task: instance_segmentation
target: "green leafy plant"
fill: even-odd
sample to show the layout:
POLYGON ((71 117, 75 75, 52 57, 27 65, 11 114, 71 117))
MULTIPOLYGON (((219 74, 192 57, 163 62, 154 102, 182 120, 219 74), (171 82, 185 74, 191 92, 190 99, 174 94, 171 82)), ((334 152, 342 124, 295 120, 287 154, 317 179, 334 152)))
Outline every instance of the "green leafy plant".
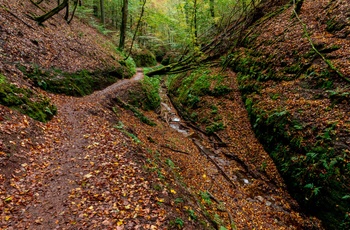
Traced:
POLYGON ((195 210, 189 209, 187 211, 191 220, 197 220, 198 218, 194 211, 195 210))
POLYGON ((200 194, 201 198, 206 204, 211 205, 212 203, 211 198, 208 192, 206 191, 201 191, 200 194))
POLYGON ((173 169, 175 168, 175 165, 173 161, 170 160, 172 159, 167 158, 166 161, 165 161, 168 166, 173 169))
POLYGON ((134 141, 138 144, 142 143, 135 134, 129 132, 123 127, 125 127, 123 123, 120 120, 117 125, 113 126, 117 129, 121 131, 128 136, 134 141))
POLYGON ((179 197, 174 200, 175 204, 183 203, 185 201, 180 197, 179 197))
POLYGON ((209 135, 214 133, 215 132, 222 130, 226 129, 225 128, 224 124, 221 122, 215 122, 210 125, 206 127, 206 131, 208 135, 209 133, 209 135))
POLYGON ((180 218, 179 217, 175 219, 175 223, 179 228, 183 228, 184 226, 184 221, 180 218))

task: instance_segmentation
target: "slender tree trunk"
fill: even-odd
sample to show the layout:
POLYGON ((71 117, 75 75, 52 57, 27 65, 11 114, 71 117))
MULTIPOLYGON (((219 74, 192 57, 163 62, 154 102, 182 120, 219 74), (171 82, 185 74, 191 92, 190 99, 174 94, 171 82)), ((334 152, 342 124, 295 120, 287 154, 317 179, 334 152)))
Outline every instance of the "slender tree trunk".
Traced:
POLYGON ((101 16, 101 21, 104 26, 105 24, 105 13, 104 0, 100 0, 100 4, 101 16))
POLYGON ((72 14, 69 20, 67 20, 67 22, 69 25, 72 20, 76 11, 78 4, 80 1, 79 0, 75 0, 74 7, 72 14))
POLYGON ((125 57, 125 61, 131 54, 133 45, 136 38, 137 32, 141 24, 142 19, 144 12, 146 1, 147 0, 143 0, 143 3, 139 19, 134 33, 131 45, 129 51, 129 52, 126 58, 125 57))
POLYGON ((128 13, 128 0, 123 0, 122 15, 122 19, 120 31, 120 36, 119 49, 122 50, 124 49, 125 43, 125 38, 127 25, 128 13))
POLYGON ((69 15, 69 0, 66 7, 66 10, 64 18, 67 22, 68 21, 69 15))
POLYGON ((210 14, 213 19, 215 18, 215 7, 214 9, 215 5, 214 0, 210 0, 209 4, 210 2, 210 14))
POLYGON ((194 0, 194 11, 193 15, 194 13, 193 18, 194 18, 193 21, 194 37, 194 45, 197 45, 198 32, 197 29, 198 28, 197 23, 197 0, 194 0))
POLYGON ((41 16, 34 18, 34 20, 35 20, 40 24, 41 24, 53 16, 58 13, 66 7, 68 7, 68 0, 63 0, 63 2, 55 8, 52 10, 41 16))
POLYGON ((96 18, 98 15, 98 0, 94 0, 93 3, 93 13, 96 18))

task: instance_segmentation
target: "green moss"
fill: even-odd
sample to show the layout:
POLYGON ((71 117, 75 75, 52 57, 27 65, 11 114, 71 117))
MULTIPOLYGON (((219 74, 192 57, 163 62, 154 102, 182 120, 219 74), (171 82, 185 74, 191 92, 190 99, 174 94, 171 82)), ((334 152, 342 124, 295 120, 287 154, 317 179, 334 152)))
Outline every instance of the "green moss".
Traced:
POLYGON ((86 70, 83 70, 73 73, 64 72, 58 69, 43 70, 36 66, 31 72, 19 67, 25 75, 32 80, 35 85, 47 91, 55 93, 68 95, 75 96, 82 96, 90 94, 94 91, 102 89, 114 83, 119 79, 124 77, 123 73, 123 68, 100 71, 91 72, 86 70))
POLYGON ((200 68, 187 75, 181 75, 181 74, 171 78, 169 86, 171 91, 178 99, 181 104, 186 107, 196 109, 194 108, 198 108, 202 96, 208 95, 217 97, 225 95, 233 90, 223 83, 223 81, 227 77, 218 73, 212 73, 208 70, 204 68, 200 68))
POLYGON ((148 50, 141 50, 143 51, 133 53, 133 57, 135 61, 136 65, 136 66, 141 67, 148 67, 157 65, 157 62, 155 57, 153 53, 148 50))
POLYGON ((119 55, 123 57, 124 59, 118 62, 125 68, 123 69, 119 69, 124 71, 123 72, 119 74, 124 78, 131 78, 136 72, 136 64, 132 57, 129 56, 126 60, 124 60, 125 58, 124 54, 118 51, 119 55))
POLYGON ((32 91, 28 89, 19 88, 12 84, 7 82, 5 77, 0 74, 0 104, 4 105, 17 110, 24 114, 25 114, 34 119, 43 122, 50 120, 56 114, 57 110, 55 106, 51 104, 49 99, 41 95, 37 95, 32 91))
POLYGON ((141 80, 141 85, 142 89, 145 94, 145 96, 142 100, 141 103, 142 109, 147 110, 154 110, 158 108, 159 108, 161 99, 160 98, 159 94, 160 80, 157 78, 151 78, 147 76, 146 75, 142 81, 141 80))

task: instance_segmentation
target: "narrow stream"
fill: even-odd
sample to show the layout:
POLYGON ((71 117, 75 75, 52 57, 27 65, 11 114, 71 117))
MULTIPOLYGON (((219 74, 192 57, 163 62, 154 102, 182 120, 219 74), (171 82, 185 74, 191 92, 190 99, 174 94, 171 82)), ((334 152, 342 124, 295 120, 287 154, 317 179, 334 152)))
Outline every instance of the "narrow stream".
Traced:
POLYGON ((208 148, 204 147, 203 142, 204 140, 201 139, 202 134, 197 131, 190 128, 182 121, 177 111, 174 107, 172 103, 167 94, 167 89, 164 83, 162 83, 159 92, 161 100, 161 116, 167 123, 170 127, 183 134, 189 138, 191 138, 194 143, 198 146, 201 151, 206 152, 207 157, 211 158, 211 160, 216 162, 217 165, 226 171, 233 181, 237 182, 243 185, 249 184, 250 182, 250 176, 242 172, 234 172, 230 169, 234 168, 232 160, 228 158, 221 154, 217 154, 208 148), (193 131, 194 132, 199 135, 190 135, 193 131), (198 138, 194 138, 193 136, 198 136, 198 138))
POLYGON ((159 89, 159 93, 161 100, 161 116, 163 117, 170 127, 181 133, 182 133, 187 136, 188 134, 189 136, 189 128, 185 126, 181 120, 181 119, 176 110, 172 104, 167 94, 167 90, 165 84, 161 84, 160 91, 159 89))

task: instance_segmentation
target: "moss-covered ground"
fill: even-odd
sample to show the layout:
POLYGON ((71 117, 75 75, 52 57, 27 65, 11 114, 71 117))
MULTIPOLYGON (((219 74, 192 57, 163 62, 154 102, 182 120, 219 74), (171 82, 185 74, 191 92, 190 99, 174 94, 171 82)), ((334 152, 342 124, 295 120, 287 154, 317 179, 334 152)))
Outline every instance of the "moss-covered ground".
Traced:
POLYGON ((31 90, 27 88, 20 88, 13 84, 9 83, 5 77, 0 73, 0 104, 4 105, 17 110, 24 114, 25 114, 34 119, 40 121, 45 122, 51 119, 56 113, 57 109, 50 101, 50 99, 31 90))

